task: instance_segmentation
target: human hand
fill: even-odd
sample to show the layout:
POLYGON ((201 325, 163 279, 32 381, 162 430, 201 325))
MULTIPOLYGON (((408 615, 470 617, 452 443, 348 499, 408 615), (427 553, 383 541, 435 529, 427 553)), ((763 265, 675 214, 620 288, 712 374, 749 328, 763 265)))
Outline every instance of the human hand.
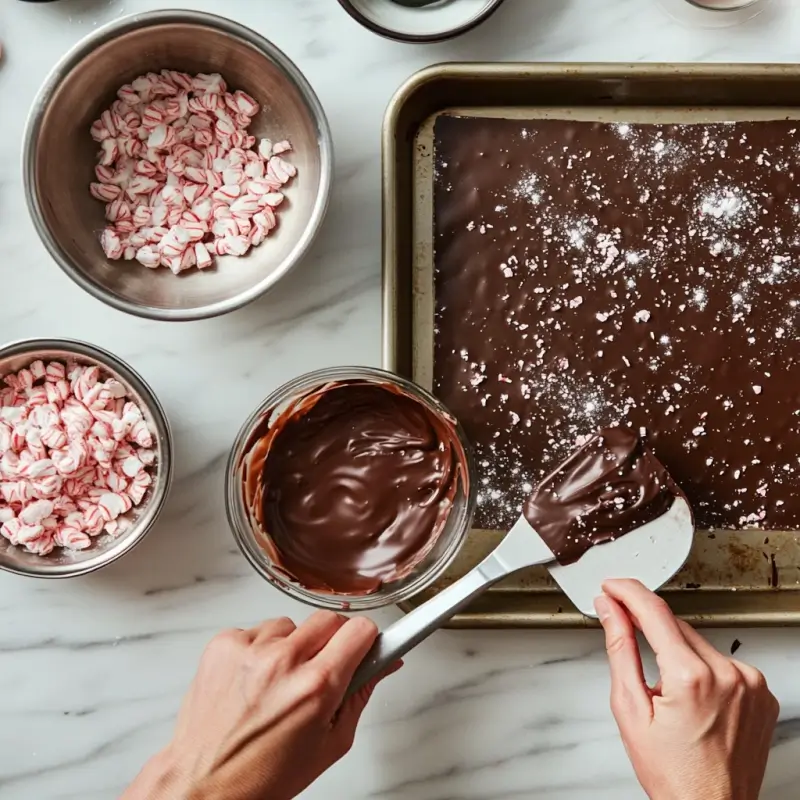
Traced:
POLYGON ((772 736, 778 718, 779 704, 769 690, 762 674, 753 667, 722 655, 688 624, 674 617, 667 604, 637 581, 615 580, 604 583, 604 594, 594 603, 605 631, 612 683, 611 707, 638 778, 651 800, 757 800, 763 780, 772 736), (634 628, 639 628, 654 651, 661 678, 653 689, 646 684, 634 628))
POLYGON ((208 646, 180 712, 172 743, 149 763, 123 798, 127 800, 173 798, 197 800, 287 800, 296 796, 351 749, 360 716, 381 677, 341 704, 354 672, 376 638, 378 628, 366 618, 347 619, 332 612, 317 612, 298 628, 288 619, 270 620, 251 630, 228 630, 215 637, 208 646))

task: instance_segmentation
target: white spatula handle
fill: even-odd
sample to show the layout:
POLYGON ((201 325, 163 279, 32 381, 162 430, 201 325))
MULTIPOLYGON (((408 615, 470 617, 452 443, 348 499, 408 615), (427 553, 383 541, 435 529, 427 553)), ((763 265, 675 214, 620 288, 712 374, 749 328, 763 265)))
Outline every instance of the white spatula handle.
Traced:
POLYGON ((357 670, 346 693, 346 697, 351 696, 402 657, 467 605, 484 590, 506 576, 509 570, 492 553, 477 567, 379 634, 373 646, 357 670))

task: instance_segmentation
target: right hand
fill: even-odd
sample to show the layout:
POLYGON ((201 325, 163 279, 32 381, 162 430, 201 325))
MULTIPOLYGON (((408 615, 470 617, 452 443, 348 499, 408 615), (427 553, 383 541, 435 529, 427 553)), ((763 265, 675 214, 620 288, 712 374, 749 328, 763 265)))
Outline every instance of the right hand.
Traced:
POLYGON ((675 617, 665 602, 635 580, 615 580, 604 583, 604 593, 595 604, 605 631, 612 686, 612 710, 638 778, 651 800, 757 800, 763 780, 771 741, 779 714, 779 704, 768 688, 763 675, 753 667, 722 655, 689 625, 675 617), (653 689, 645 680, 634 628, 639 628, 655 653, 661 679, 653 689))

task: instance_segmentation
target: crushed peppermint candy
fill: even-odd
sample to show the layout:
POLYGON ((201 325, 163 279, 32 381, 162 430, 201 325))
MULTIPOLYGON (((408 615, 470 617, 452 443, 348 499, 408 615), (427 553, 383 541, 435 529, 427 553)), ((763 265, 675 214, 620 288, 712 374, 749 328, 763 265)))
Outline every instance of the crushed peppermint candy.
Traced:
POLYGON ((231 92, 220 74, 191 75, 166 69, 158 73, 148 73, 121 87, 113 104, 91 125, 91 137, 100 145, 95 181, 88 187, 92 196, 106 204, 105 217, 108 223, 99 240, 107 259, 136 261, 148 268, 168 267, 175 275, 193 267, 204 269, 212 266, 217 255, 243 256, 263 242, 277 226, 279 209, 284 199, 283 189, 297 174, 297 169, 284 156, 292 150, 290 142, 257 141, 247 130, 261 107, 252 97, 240 90, 231 92))
POLYGON ((104 533, 116 538, 132 525, 131 511, 145 500, 156 464, 155 442, 145 416, 124 385, 112 377, 103 377, 100 367, 50 361, 35 360, 26 367, 4 376, 0 397, 0 534, 12 544, 42 557, 59 548, 75 551, 90 548, 95 538, 104 533))

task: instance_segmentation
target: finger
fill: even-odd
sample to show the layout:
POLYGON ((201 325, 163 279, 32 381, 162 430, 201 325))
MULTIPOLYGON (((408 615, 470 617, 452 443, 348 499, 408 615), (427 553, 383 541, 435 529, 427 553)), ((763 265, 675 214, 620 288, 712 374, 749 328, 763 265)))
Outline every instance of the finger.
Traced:
POLYGON ((697 631, 690 625, 682 620, 677 620, 680 629, 686 641, 699 657, 712 666, 717 666, 724 663, 727 664, 732 661, 720 652, 697 631))
POLYGON ((315 656, 328 644, 331 639, 347 622, 347 618, 332 611, 318 611, 306 620, 289 638, 289 643, 299 663, 307 661, 315 656))
POLYGON ((250 645, 256 643, 262 645, 280 639, 286 638, 295 631, 296 627, 293 621, 285 617, 281 618, 268 620, 259 625, 242 632, 248 637, 250 645))
POLYGON ((374 678, 353 695, 349 697, 339 710, 333 722, 333 733, 339 745, 339 753, 340 757, 348 752, 354 740, 358 724, 378 684, 401 669, 403 665, 403 660, 396 662, 381 674, 374 678))
POLYGON ((621 605, 608 596, 600 596, 595 601, 595 607, 604 630, 611 677, 611 701, 614 714, 620 724, 623 718, 628 719, 633 715, 635 719, 650 719, 652 715, 652 704, 645 679, 638 645, 633 624, 621 605))
POLYGON ((687 642, 677 620, 665 602, 638 581, 625 579, 607 580, 603 585, 603 591, 619 603, 628 611, 654 651, 663 675, 665 669, 679 669, 696 664, 699 658, 687 642))
POLYGON ((356 723, 363 712, 376 688, 382 681, 399 671, 404 665, 404 660, 398 660, 383 672, 374 678, 362 687, 345 701, 337 713, 335 723, 338 725, 340 721, 355 720, 356 723))
POLYGON ((730 659, 730 662, 734 665, 744 678, 745 682, 750 689, 759 690, 763 690, 768 688, 765 676, 758 669, 736 659, 730 659))
POLYGON ((335 691, 338 706, 357 668, 374 642, 378 634, 377 626, 370 620, 364 617, 348 619, 311 662, 327 676, 330 687, 335 691))
POLYGON ((770 737, 780 714, 780 702, 770 690, 765 675, 753 666, 732 658, 730 662, 741 674, 749 691, 762 698, 766 697, 766 707, 765 712, 768 724, 765 729, 770 737))

